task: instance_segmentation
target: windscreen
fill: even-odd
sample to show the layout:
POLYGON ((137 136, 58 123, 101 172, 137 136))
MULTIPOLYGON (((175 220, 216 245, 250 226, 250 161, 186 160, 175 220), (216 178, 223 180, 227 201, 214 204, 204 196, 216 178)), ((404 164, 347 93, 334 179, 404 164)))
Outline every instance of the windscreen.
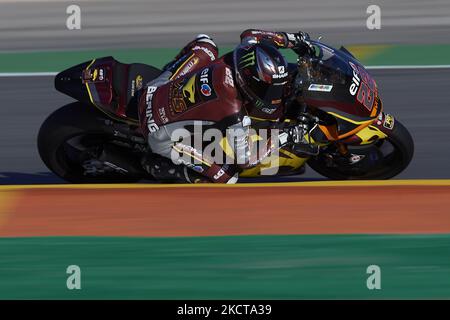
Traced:
POLYGON ((301 59, 300 70, 308 80, 312 83, 327 85, 339 84, 343 85, 346 81, 346 77, 352 73, 348 60, 353 60, 350 56, 345 53, 326 46, 318 42, 312 42, 315 49, 315 55, 311 57, 305 57, 305 59, 301 59))

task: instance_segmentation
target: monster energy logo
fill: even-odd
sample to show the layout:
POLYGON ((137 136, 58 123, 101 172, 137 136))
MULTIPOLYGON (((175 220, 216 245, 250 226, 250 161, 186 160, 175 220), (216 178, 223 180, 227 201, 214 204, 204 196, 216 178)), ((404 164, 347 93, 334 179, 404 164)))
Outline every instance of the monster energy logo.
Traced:
POLYGON ((245 67, 251 66, 255 64, 255 51, 248 53, 243 56, 242 57, 240 63, 239 61, 239 65, 242 67, 240 68, 247 68, 245 67))
POLYGON ((255 106, 259 108, 265 105, 260 101, 258 99, 255 104, 255 106))

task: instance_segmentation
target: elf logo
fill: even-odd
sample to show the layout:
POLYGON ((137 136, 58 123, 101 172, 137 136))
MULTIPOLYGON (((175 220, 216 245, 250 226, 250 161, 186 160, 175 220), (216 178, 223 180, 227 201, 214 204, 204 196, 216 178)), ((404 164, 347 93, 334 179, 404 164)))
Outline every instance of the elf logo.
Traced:
POLYGON ((207 84, 202 84, 201 89, 201 91, 203 95, 209 97, 207 96, 211 96, 211 91, 212 91, 210 86, 207 84))
POLYGON ((350 94, 354 96, 358 91, 361 81, 359 74, 355 65, 351 62, 349 62, 349 63, 353 70, 352 84, 350 86, 349 90, 350 94))
POLYGON ((200 90, 203 95, 207 97, 211 96, 212 92, 212 90, 209 84, 209 68, 205 68, 201 73, 200 78, 201 86, 200 90))

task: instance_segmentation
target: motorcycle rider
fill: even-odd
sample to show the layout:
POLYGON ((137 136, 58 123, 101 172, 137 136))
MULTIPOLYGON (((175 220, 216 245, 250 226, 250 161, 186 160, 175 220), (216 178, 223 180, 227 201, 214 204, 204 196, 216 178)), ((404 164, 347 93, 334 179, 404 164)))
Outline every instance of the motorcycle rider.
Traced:
POLYGON ((162 74, 143 88, 139 100, 139 117, 142 130, 147 137, 152 153, 144 161, 144 166, 156 179, 191 183, 200 182, 237 183, 240 170, 256 165, 278 148, 288 143, 296 143, 303 139, 303 131, 298 127, 292 127, 281 132, 280 136, 268 138, 268 152, 261 153, 256 151, 248 136, 251 121, 249 116, 256 118, 275 121, 281 118, 285 110, 285 100, 288 81, 288 64, 278 49, 290 48, 301 54, 311 49, 308 35, 302 32, 296 33, 277 32, 250 29, 241 33, 241 43, 234 51, 219 58, 217 46, 209 35, 201 34, 185 46, 175 58, 163 68, 162 74), (186 136, 192 135, 195 127, 199 122, 206 127, 218 128, 222 131, 229 129, 236 131, 234 153, 237 161, 233 164, 218 163, 204 156, 202 146, 196 147, 179 139, 174 141, 173 136, 177 129, 183 128, 187 130, 186 136), (173 163, 173 151, 180 155, 186 156, 193 161, 179 159, 173 163))

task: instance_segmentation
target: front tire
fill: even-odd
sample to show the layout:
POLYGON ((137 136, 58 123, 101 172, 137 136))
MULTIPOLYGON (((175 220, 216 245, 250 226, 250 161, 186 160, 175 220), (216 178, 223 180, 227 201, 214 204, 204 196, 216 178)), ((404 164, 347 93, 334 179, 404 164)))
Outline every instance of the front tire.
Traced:
POLYGON ((319 156, 308 160, 308 165, 316 172, 328 178, 335 180, 383 180, 392 178, 399 174, 407 168, 412 159, 414 152, 414 142, 408 130, 397 120, 394 127, 388 134, 388 137, 372 145, 355 147, 349 146, 349 151, 358 154, 366 152, 368 156, 366 160, 365 167, 360 169, 357 165, 355 168, 344 168, 337 166, 327 166, 323 158, 319 156), (391 144, 394 152, 382 158, 378 162, 370 163, 371 158, 374 154, 379 156, 381 147, 383 147, 383 144, 391 144), (377 150, 372 148, 378 148, 377 150))

